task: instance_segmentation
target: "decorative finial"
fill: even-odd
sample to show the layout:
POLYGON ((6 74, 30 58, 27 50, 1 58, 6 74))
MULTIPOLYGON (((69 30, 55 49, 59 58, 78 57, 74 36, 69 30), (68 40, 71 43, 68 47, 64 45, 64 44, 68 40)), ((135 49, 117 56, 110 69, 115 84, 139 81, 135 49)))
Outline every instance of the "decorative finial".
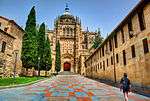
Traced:
POLYGON ((87 32, 89 32, 89 28, 87 26, 87 32))
POLYGON ((66 3, 65 11, 64 14, 70 14, 69 9, 68 3, 66 3))
POLYGON ((65 11, 69 11, 68 3, 66 3, 66 6, 65 11))

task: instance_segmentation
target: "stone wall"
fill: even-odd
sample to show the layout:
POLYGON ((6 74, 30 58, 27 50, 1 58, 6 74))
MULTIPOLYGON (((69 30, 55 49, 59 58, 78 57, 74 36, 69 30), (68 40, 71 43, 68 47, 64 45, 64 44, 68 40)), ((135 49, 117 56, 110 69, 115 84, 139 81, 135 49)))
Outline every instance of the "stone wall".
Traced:
POLYGON ((86 76, 88 76, 101 79, 107 79, 112 81, 116 81, 115 80, 119 82, 124 73, 126 72, 131 81, 132 84, 139 86, 149 87, 150 85, 150 67, 150 21, 149 16, 150 18, 150 3, 147 3, 143 1, 141 1, 138 6, 134 9, 132 11, 118 26, 116 29, 114 29, 112 33, 107 37, 99 48, 95 50, 95 52, 89 56, 85 63, 86 63, 86 76), (143 8, 144 19, 145 25, 145 29, 143 30, 140 29, 139 17, 137 12, 143 8), (143 39, 147 38, 149 52, 145 53, 144 52, 143 39), (131 38, 129 37, 128 24, 130 20, 132 23, 132 28, 133 30, 131 34, 134 36, 131 38), (134 45, 135 49, 135 57, 132 57, 133 51, 132 53, 131 46, 134 45), (124 64, 123 55, 123 50, 125 50, 126 62, 126 64, 124 64), (115 47, 115 38, 116 36, 117 43, 117 47, 115 47), (124 38, 125 42, 123 42, 123 36, 124 34, 124 38), (110 46, 109 41, 112 41, 110 46), (112 45, 112 50, 109 49, 112 45), (115 54, 118 54, 118 58, 117 60, 117 55, 115 54))
MULTIPOLYGON (((11 52, 9 52, 10 55, 8 56, 12 57, 13 61, 13 62, 10 63, 13 65, 9 66, 7 67, 12 70, 11 68, 15 67, 13 66, 15 61, 15 58, 17 58, 16 67, 16 73, 19 74, 21 73, 22 65, 21 58, 22 42, 22 38, 24 34, 24 30, 17 24, 12 20, 10 20, 4 17, 0 16, 0 22, 1 24, 0 29, 6 33, 7 33, 7 35, 14 37, 13 43, 11 43, 12 47, 11 52), (17 56, 18 57, 14 56, 14 51, 18 50, 16 51, 19 51, 17 52, 17 56)), ((5 40, 9 40, 9 38, 7 37, 2 38, 5 40)), ((9 41, 7 41, 6 44, 9 44, 9 41)), ((10 71, 10 74, 12 74, 11 72, 13 71, 10 71)), ((9 59, 9 57, 6 58, 9 59)))
POLYGON ((0 28, 0 48, 1 46, 0 51, 0 59, 1 63, 0 70, 0 76, 2 77, 11 76, 13 72, 14 67, 13 63, 14 65, 14 58, 13 49, 13 45, 15 38, 12 36, 8 34, 2 30, 0 28), (3 53, 2 50, 2 46, 3 42, 7 42, 6 43, 5 51, 3 53))

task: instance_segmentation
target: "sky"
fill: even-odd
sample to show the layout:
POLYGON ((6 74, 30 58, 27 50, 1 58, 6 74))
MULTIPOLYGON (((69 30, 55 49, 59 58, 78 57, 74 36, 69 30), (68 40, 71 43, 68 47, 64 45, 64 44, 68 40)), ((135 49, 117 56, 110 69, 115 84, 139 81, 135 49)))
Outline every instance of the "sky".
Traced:
POLYGON ((65 7, 66 3, 68 3, 70 10, 71 14, 75 16, 78 16, 81 20, 82 26, 82 30, 86 30, 88 26, 89 31, 95 31, 99 28, 100 28, 102 36, 105 37, 122 21, 125 17, 135 6, 140 0, 0 0, 0 16, 3 16, 12 20, 13 20, 22 27, 24 28, 26 23, 27 17, 29 13, 32 6, 35 6, 36 12, 36 19, 38 24, 40 24, 44 22, 48 27, 51 31, 54 27, 54 19, 58 16, 63 14, 64 12, 65 7))

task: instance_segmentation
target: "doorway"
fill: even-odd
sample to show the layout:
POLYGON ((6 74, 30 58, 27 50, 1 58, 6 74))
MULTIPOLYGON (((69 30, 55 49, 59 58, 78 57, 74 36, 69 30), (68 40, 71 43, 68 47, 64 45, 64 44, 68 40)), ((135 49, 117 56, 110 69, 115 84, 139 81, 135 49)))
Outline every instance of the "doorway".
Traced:
POLYGON ((64 65, 64 71, 70 71, 71 67, 71 64, 69 62, 65 62, 64 65))

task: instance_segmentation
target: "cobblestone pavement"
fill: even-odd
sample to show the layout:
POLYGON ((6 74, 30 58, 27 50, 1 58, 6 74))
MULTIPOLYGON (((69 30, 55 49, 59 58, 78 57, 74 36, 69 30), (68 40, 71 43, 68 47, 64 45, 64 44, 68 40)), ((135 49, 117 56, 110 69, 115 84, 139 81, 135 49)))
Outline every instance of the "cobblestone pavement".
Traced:
MULTIPOLYGON (((35 84, 23 87, 12 88, 0 90, 0 101, 124 101, 122 92, 117 88, 89 79, 78 75, 59 75, 55 77, 53 77, 50 79, 45 80, 35 84)), ((130 101, 150 101, 150 98, 144 97, 144 96, 132 93, 130 93, 129 96, 130 101)))

